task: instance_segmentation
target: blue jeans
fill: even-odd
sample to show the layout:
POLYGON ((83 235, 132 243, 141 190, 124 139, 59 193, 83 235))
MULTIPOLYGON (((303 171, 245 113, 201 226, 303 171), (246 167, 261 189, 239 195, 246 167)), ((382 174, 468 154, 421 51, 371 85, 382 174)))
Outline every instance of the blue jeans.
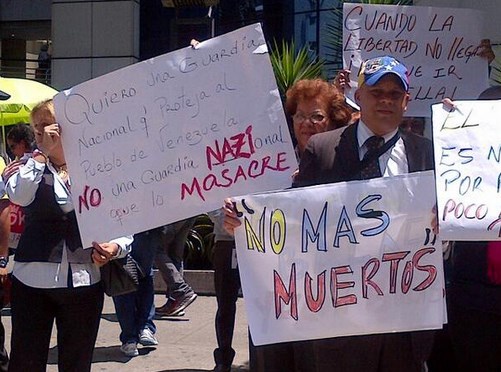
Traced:
POLYGON ((153 318, 155 314, 154 297, 153 268, 152 270, 156 250, 162 243, 161 231, 158 228, 134 235, 131 254, 147 275, 139 281, 138 291, 131 293, 113 297, 116 313, 121 329, 120 340, 122 343, 133 342, 138 342, 139 337, 139 333, 142 329, 149 328, 154 334, 156 331, 156 327, 153 322, 153 318))

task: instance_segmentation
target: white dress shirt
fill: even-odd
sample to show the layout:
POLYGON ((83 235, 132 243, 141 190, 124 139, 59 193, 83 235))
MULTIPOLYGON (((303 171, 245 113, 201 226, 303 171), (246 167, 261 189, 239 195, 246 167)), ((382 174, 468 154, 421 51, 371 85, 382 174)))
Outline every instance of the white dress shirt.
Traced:
MULTIPOLYGON (((404 143, 401 137, 395 142, 395 144, 379 157, 379 164, 382 176, 387 177, 409 173, 408 163, 404 143)), ((365 124, 362 120, 359 120, 359 124, 357 130, 357 134, 359 153, 359 158, 361 161, 368 150, 364 142, 369 138, 375 135, 365 124)), ((398 129, 396 129, 384 136, 383 136, 385 143, 387 142, 397 133, 398 129)))
MULTIPOLYGON (((99 267, 93 263, 76 264, 67 262, 67 246, 63 250, 62 263, 46 262, 14 262, 13 275, 25 285, 37 288, 68 288, 68 274, 71 270, 73 287, 88 286, 98 283, 101 279, 99 267)), ((5 186, 7 194, 12 202, 21 206, 26 206, 32 203, 34 199, 46 166, 54 176, 54 191, 57 203, 65 213, 73 211, 74 207, 69 189, 70 181, 66 184, 59 176, 51 163, 41 163, 31 158, 20 168, 19 172, 11 176, 5 186)), ((132 235, 111 240, 121 247, 120 257, 125 256, 130 250, 130 246, 133 240, 132 235)))

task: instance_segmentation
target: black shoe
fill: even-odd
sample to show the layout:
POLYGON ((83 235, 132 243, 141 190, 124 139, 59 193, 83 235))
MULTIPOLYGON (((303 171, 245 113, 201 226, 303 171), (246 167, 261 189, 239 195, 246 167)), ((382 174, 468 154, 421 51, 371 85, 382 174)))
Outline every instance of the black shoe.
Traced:
POLYGON ((217 364, 213 370, 213 372, 231 372, 231 366, 219 364, 218 365, 217 364))

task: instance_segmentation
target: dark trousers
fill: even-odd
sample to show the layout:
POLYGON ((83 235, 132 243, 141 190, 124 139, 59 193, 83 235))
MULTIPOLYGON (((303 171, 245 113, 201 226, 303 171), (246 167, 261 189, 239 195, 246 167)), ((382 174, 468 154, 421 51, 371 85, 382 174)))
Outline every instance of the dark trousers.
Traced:
MULTIPOLYGON (((501 372, 501 311, 485 311, 484 309, 474 308, 465 305, 464 293, 461 286, 452 286, 448 291, 448 311, 449 329, 456 365, 459 372, 473 371, 492 372, 501 372)), ((494 292, 501 292, 501 288, 495 288, 494 292)))
MULTIPOLYGON (((8 370, 9 360, 8 354, 5 348, 5 330, 2 322, 1 321, 1 315, 0 318, 0 372, 5 372, 8 370)), ((4 294, 3 285, 0 285, 0 311, 3 306, 4 294)))
POLYGON ((308 372, 407 372, 423 372, 425 356, 420 357, 416 355, 416 347, 430 350, 433 338, 433 332, 426 331, 422 332, 408 332, 385 334, 340 337, 307 341, 289 342, 259 346, 251 346, 250 370, 254 372, 278 372, 285 371, 308 372), (412 336, 416 333, 420 333, 421 337, 412 336), (416 342, 421 343, 424 345, 416 345, 416 342))
POLYGON ((214 358, 216 365, 220 365, 231 366, 235 353, 232 347, 232 342, 234 330, 236 310, 236 303, 240 286, 240 279, 238 269, 232 267, 232 257, 235 246, 235 241, 217 241, 215 244, 213 261, 216 297, 218 306, 215 319, 215 327, 218 346, 214 351, 214 358))
POLYGON ((249 335, 249 357, 250 371, 255 372, 280 372, 284 371, 307 372, 321 372, 317 370, 313 361, 313 345, 311 341, 304 341, 288 342, 265 345, 257 346, 253 344, 251 335, 249 335))
POLYGON ((8 371, 31 372, 46 371, 46 367, 52 329, 55 319, 57 330, 58 360, 59 371, 90 371, 93 351, 98 331, 104 298, 102 286, 98 284, 91 286, 75 288, 41 289, 30 287, 13 278, 11 300, 12 324, 11 349, 11 359, 8 371))
POLYGON ((176 300, 192 290, 190 286, 184 280, 183 274, 184 266, 184 256, 185 242, 194 223, 195 218, 190 218, 185 220, 179 221, 165 226, 164 231, 164 242, 162 246, 158 246, 154 262, 161 274, 163 279, 167 285, 167 290, 166 295, 167 299, 176 300))
POLYGON ((433 332, 422 332, 423 345, 415 345, 416 341, 420 344, 421 340, 413 340, 413 332, 404 332, 342 337, 312 341, 315 370, 319 372, 323 371, 342 372, 348 371, 357 372, 422 372, 426 357, 420 358, 416 356, 415 347, 431 349, 433 338, 433 332))

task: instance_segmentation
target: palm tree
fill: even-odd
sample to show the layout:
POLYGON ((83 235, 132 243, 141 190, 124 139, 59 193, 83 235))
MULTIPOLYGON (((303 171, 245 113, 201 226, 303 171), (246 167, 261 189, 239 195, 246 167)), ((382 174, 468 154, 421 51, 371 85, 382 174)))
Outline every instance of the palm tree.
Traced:
POLYGON ((306 45, 296 51, 296 47, 293 41, 289 43, 283 40, 280 47, 275 40, 274 46, 271 50, 270 57, 277 83, 278 88, 282 97, 284 97, 287 90, 297 81, 301 79, 310 79, 322 76, 322 69, 324 64, 323 60, 319 60, 317 56, 312 56, 306 45))

